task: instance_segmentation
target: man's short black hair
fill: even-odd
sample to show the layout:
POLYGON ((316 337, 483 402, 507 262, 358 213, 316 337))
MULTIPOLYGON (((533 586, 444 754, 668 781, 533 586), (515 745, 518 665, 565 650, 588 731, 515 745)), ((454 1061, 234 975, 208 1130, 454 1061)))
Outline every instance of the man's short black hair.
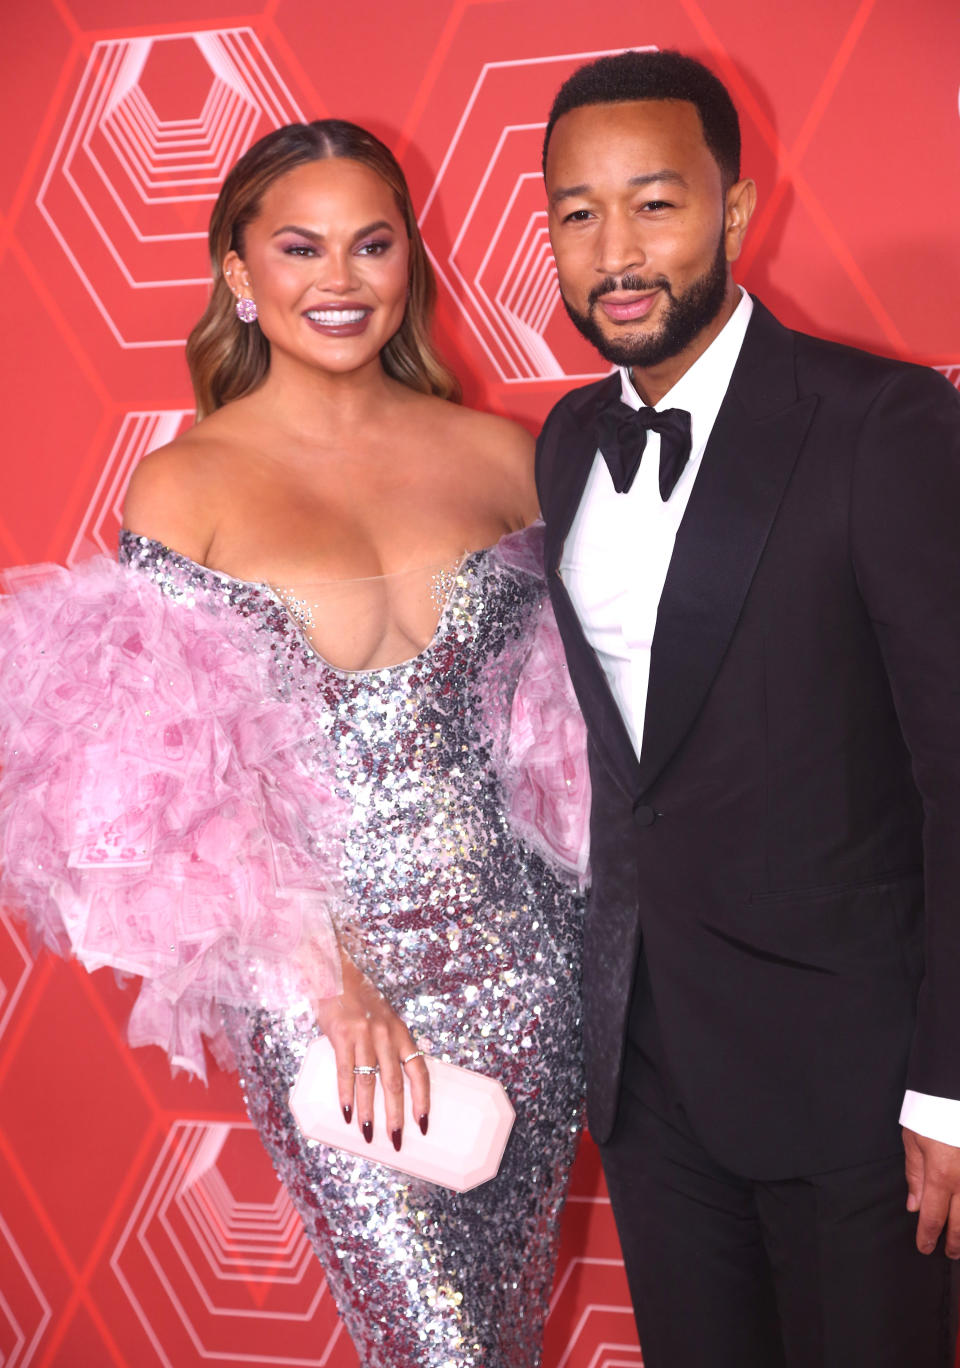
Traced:
POLYGON ((681 100, 693 104, 698 111, 706 144, 720 168, 725 190, 739 179, 741 142, 738 114, 723 83, 699 61, 676 51, 629 51, 602 57, 577 69, 560 88, 553 102, 544 136, 542 163, 545 174, 548 145, 556 122, 563 114, 584 106, 642 100, 681 100))

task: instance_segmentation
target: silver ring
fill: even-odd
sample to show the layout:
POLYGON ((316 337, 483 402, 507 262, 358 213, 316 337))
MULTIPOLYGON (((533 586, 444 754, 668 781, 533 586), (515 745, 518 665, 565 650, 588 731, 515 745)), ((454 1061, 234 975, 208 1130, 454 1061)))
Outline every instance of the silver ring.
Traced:
POLYGON ((404 1066, 415 1059, 425 1057, 425 1052, 418 1049, 401 1060, 401 1064, 404 1066))
POLYGON ((378 1064, 373 1066, 354 1066, 353 1071, 354 1075, 374 1076, 379 1074, 380 1070, 378 1064))

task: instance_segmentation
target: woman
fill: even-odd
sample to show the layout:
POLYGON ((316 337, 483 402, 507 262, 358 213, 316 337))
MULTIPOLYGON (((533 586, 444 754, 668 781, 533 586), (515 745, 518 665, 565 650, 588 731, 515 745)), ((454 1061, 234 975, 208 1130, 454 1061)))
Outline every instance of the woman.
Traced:
MULTIPOLYGON (((234 803, 177 830, 178 879, 217 867, 159 936, 176 963, 133 1019, 135 1041, 163 1038, 174 1058, 198 1068, 194 1039, 199 1029, 226 1047, 239 1066, 246 1105, 302 1218, 364 1365, 525 1368, 537 1364, 556 1252, 557 1223, 580 1126, 578 971, 581 905, 571 875, 584 870, 582 740, 566 704, 539 572, 530 438, 514 424, 451 403, 457 386, 429 346, 434 284, 402 174, 387 148, 355 125, 333 120, 279 129, 256 144, 226 178, 210 227, 213 296, 187 347, 197 397, 198 426, 145 459, 134 474, 120 556, 180 609, 176 624, 203 614, 203 645, 229 656, 233 634, 261 673, 252 686, 297 717, 297 738, 260 744, 274 724, 258 721, 256 760, 233 764, 243 779, 270 768, 257 809, 268 814, 237 837, 234 803), (404 1077, 424 1131, 430 1123, 425 1051, 500 1078, 518 1113, 497 1179, 461 1195, 307 1141, 291 1119, 286 1096, 307 1044, 319 1029, 335 1046, 343 1120, 370 1139, 378 1074, 394 1148, 401 1149, 404 1077), (258 959, 236 953, 236 918, 219 879, 248 862, 281 929, 248 935, 258 959), (200 970, 182 939, 207 951, 210 927, 235 916, 231 954, 200 970), (266 953, 270 935, 286 936, 286 958, 266 953), (295 837, 307 827, 311 870, 295 837)), ((76 893, 85 959, 149 971, 150 955, 110 949, 134 916, 112 915, 111 931, 97 940, 99 894, 76 893)), ((162 788, 163 816, 193 798, 155 778, 186 751, 220 764, 220 742, 199 742, 193 719, 162 726, 163 759, 146 784, 162 788)), ((100 607, 105 631, 140 662, 145 632, 100 607)), ((106 839, 99 828, 99 855, 136 864, 139 837, 106 839)), ((218 727, 244 671, 221 664, 218 727)), ((244 755, 250 729, 240 721, 231 734, 244 755)))

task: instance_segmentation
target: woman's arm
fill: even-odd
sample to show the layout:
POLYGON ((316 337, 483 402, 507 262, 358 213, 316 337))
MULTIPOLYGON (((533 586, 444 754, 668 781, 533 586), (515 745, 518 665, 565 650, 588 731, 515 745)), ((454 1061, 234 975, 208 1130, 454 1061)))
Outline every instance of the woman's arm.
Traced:
POLYGON ((216 453, 188 432, 182 437, 144 457, 133 471, 124 504, 123 525, 134 534, 148 537, 187 556, 199 564, 206 564, 221 512, 223 499, 212 467, 218 464, 216 453))

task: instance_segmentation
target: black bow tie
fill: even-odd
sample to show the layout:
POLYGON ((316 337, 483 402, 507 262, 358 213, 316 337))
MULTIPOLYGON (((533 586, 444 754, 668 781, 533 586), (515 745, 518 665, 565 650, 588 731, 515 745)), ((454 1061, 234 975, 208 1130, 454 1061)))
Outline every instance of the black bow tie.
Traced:
POLYGON ((661 435, 659 482, 661 497, 665 501, 669 498, 692 452, 690 415, 686 410, 672 409, 663 412, 647 407, 634 410, 617 398, 602 409, 598 419, 598 446, 608 467, 615 489, 620 493, 626 493, 634 481, 645 448, 647 431, 652 429, 661 435))

